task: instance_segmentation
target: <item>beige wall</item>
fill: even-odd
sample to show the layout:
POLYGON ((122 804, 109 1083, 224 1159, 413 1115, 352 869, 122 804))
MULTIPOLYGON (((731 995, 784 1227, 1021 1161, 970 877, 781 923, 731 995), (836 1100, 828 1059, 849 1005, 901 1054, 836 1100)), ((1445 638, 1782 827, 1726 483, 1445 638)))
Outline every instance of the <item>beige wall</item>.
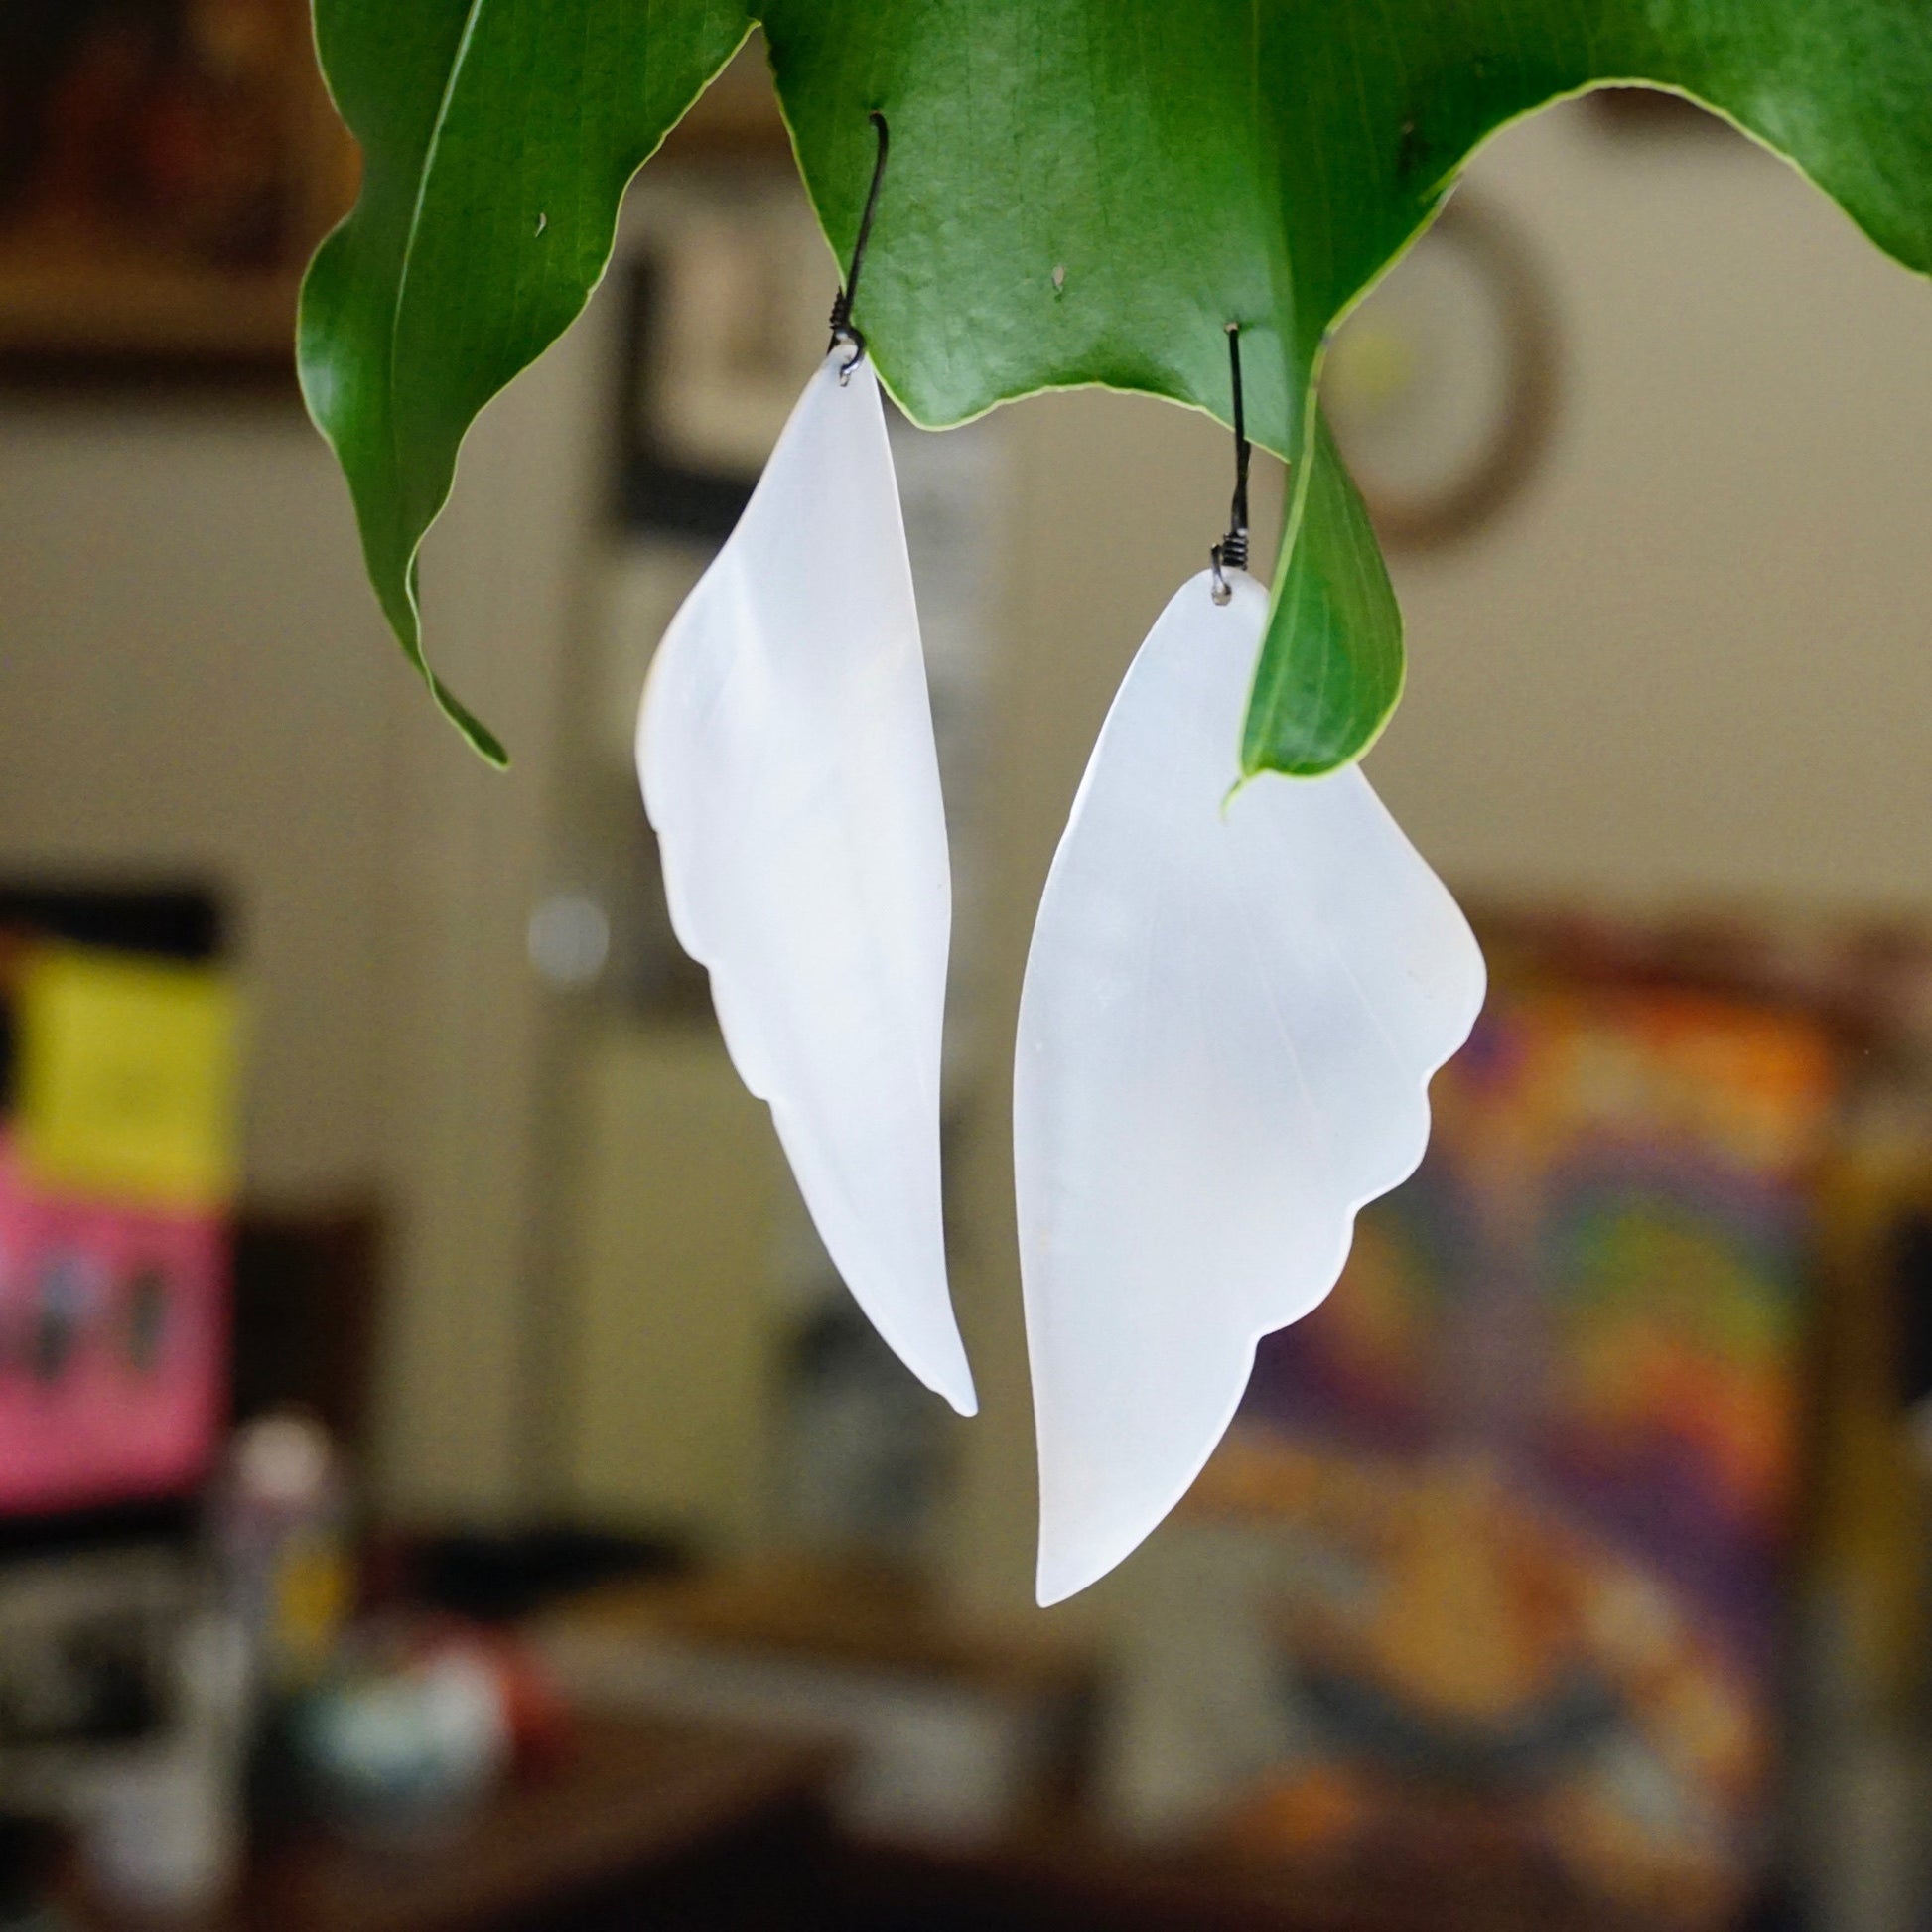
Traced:
POLYGON ((1468 884, 1651 896, 1781 893, 1824 903, 1932 905, 1932 286, 1889 263, 1794 172, 1740 139, 1608 140, 1575 107, 1512 130, 1477 166, 1533 236, 1562 304, 1568 390, 1550 463, 1521 508, 1467 549, 1397 565, 1412 635, 1410 694, 1370 769, 1442 863, 1468 884))
POLYGON ((391 1506, 408 1514, 498 1517, 543 1500, 552 1472, 545 1459, 547 1383, 554 1369, 552 1227, 563 1179, 549 1151, 556 1124, 554 1015, 527 963, 526 922, 541 894, 561 747, 557 735, 584 578, 583 551, 596 527, 603 436, 600 335, 579 330, 484 414, 464 453, 457 498, 425 548, 423 577, 435 658, 453 685, 503 736, 514 761, 507 774, 485 768, 413 690, 390 762, 398 811, 384 834, 387 996, 383 1049, 385 1182, 398 1207, 397 1269, 385 1370, 383 1490, 391 1506))
POLYGON ((0 869, 175 871, 207 877, 232 891, 253 1023, 245 1154, 250 1188, 275 1199, 314 1200, 369 1187, 378 1172, 378 1050, 365 1019, 379 1004, 380 899, 388 734, 399 684, 359 572, 345 497, 331 462, 293 401, 137 408, 107 396, 35 406, 0 402, 0 869))

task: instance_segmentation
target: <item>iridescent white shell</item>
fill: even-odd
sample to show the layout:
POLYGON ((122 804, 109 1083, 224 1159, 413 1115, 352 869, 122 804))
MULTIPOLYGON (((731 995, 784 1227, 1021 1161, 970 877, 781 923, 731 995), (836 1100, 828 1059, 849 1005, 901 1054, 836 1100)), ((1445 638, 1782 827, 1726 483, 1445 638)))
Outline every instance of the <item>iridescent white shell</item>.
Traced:
POLYGON ((1235 572, 1229 604, 1216 606, 1205 572, 1173 599, 1133 663, 1099 738, 1041 898, 1021 1004, 1015 1098, 1016 1183, 1040 1477, 1039 1601, 1049 1604, 1086 1587, 1127 1556, 1180 1499, 1234 1416, 1261 1336, 1301 1317, 1324 1299, 1342 1267, 1358 1208, 1409 1176, 1425 1151, 1430 1076, 1466 1039, 1486 990, 1483 962, 1466 920, 1354 766, 1312 781, 1265 775, 1233 791, 1242 720, 1268 610, 1262 586, 1235 572))
POLYGON ((732 1059, 749 1088, 764 1099, 830 1258, 879 1331, 916 1376, 966 1414, 977 1402, 949 1301, 943 1240, 939 1145, 941 1036, 951 911, 948 854, 930 710, 905 540, 880 397, 871 365, 839 346, 808 384, 738 526, 672 622, 654 658, 639 718, 637 756, 647 811, 660 841, 670 915, 680 943, 710 970, 716 1010, 732 1059))

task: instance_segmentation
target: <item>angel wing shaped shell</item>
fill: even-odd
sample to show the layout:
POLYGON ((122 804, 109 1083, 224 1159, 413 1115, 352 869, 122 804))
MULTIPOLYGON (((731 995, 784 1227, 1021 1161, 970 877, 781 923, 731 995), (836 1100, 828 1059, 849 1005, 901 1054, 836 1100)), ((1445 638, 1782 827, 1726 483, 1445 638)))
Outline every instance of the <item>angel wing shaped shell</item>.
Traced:
POLYGON ((707 967, 728 1051, 748 1087, 766 1101, 805 1200, 832 1260, 879 1332, 919 1379, 968 1414, 976 1396, 949 1301, 943 1244, 939 1145, 940 1048, 951 910, 949 862, 927 689, 906 547, 879 391, 871 365, 839 346, 808 384, 737 528, 670 625, 652 663, 638 724, 637 755, 646 807, 660 842, 670 915, 681 945, 707 967))
POLYGON ((1467 1036, 1486 990, 1482 958, 1460 910, 1353 766, 1312 781, 1264 776, 1230 793, 1245 705, 1267 614, 1263 588, 1237 572, 1227 606, 1215 606, 1205 572, 1174 596, 1141 649, 1107 717, 1048 879, 1033 940, 1020 1013, 1015 1101, 1016 1182, 1040 1475, 1039 1601, 1049 1604, 1086 1587, 1129 1555, 1183 1495, 1235 1414, 1262 1334, 1297 1320, 1324 1299, 1345 1261, 1356 1211, 1414 1171, 1428 1139, 1427 1081, 1467 1036))

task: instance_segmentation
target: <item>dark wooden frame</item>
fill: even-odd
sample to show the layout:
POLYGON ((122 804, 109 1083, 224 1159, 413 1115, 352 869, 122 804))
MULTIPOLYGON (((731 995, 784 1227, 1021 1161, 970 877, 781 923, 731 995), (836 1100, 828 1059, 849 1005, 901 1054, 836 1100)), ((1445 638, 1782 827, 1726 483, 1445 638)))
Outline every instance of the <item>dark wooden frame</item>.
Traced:
POLYGON ((301 281, 310 253, 353 199, 358 170, 355 146, 334 113, 316 64, 307 0, 266 0, 276 32, 277 96, 293 171, 274 259, 259 266, 222 266, 110 243, 57 243, 41 232, 0 227, 0 375, 17 384, 51 375, 280 374, 292 373, 295 315, 301 281))

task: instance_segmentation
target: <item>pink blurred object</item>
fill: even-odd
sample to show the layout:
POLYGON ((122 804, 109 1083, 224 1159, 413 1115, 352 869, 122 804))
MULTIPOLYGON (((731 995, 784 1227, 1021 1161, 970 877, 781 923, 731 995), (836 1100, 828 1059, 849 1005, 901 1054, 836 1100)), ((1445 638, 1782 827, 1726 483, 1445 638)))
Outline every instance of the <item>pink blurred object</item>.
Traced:
POLYGON ((210 1463, 224 1398, 229 1261, 226 1225, 218 1215, 118 1206, 61 1196, 34 1185, 5 1137, 0 1135, 0 1514, 43 1513, 174 1493, 194 1485, 210 1463))

